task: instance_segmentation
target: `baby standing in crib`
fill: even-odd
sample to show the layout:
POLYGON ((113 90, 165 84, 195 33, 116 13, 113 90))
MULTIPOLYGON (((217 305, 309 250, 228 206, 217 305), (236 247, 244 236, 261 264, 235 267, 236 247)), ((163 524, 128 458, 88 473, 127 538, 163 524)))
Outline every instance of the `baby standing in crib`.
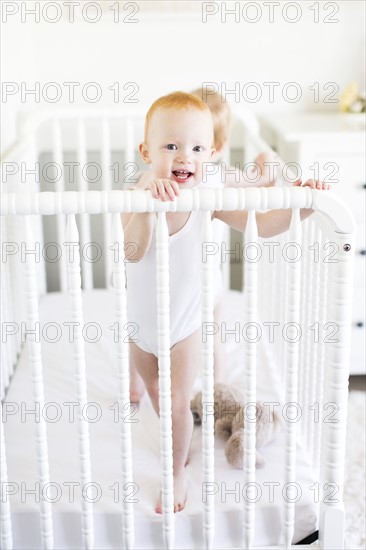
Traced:
MULTIPOLYGON (((200 233, 202 212, 175 212, 166 214, 169 233, 170 270, 171 360, 171 377, 173 444, 174 512, 184 509, 187 496, 186 466, 193 428, 193 419, 190 409, 191 393, 200 362, 201 313, 200 278, 201 244, 200 233)), ((144 141, 140 146, 140 155, 149 168, 135 188, 149 190, 156 199, 173 201, 182 189, 210 187, 210 182, 203 183, 205 163, 211 162, 215 151, 213 147, 214 139, 212 115, 207 105, 194 95, 176 91, 155 101, 146 116, 144 141)), ((155 410, 159 415, 157 340, 156 274, 155 251, 155 229, 156 215, 152 213, 133 213, 122 215, 126 242, 134 242, 139 246, 133 262, 126 264, 128 318, 139 325, 138 343, 130 343, 130 352, 133 363, 143 380, 155 410)), ((259 236, 270 237, 288 229, 291 218, 291 211, 285 209, 256 214, 259 236)), ((212 212, 212 219, 219 219, 240 231, 244 231, 247 219, 247 211, 212 212)), ((313 211, 301 209, 301 220, 309 216, 313 211)), ((162 513, 162 505, 160 497, 156 506, 156 512, 162 513)), ((317 185, 310 180, 303 185, 317 185)))
MULTIPOLYGON (((256 166, 253 170, 253 177, 245 177, 240 169, 226 166, 226 164, 221 162, 224 151, 229 141, 232 114, 229 104, 220 93, 216 91, 204 94, 202 87, 190 92, 201 99, 210 109, 213 121, 214 140, 213 144, 214 150, 207 176, 210 188, 225 187, 256 187, 274 185, 274 181, 271 177, 270 164, 275 159, 275 155, 267 153, 261 153, 254 161, 256 166)), ((214 336, 214 377, 215 383, 222 382, 224 378, 224 353, 219 331, 214 336)), ((139 403, 145 391, 145 386, 134 365, 130 356, 130 398, 132 402, 139 403)), ((215 271, 217 287, 221 286, 221 294, 217 290, 217 299, 214 305, 214 320, 218 325, 222 321, 223 305, 223 285, 221 279, 221 269, 219 256, 215 256, 215 271)), ((224 242, 223 223, 216 219, 213 225, 213 241, 219 243, 224 242)))

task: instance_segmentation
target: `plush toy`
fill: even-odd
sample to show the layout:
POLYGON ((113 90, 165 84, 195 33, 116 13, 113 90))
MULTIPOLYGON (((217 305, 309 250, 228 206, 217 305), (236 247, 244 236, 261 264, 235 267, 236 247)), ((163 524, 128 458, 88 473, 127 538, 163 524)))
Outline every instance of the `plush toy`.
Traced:
MULTIPOLYGON (((214 384, 214 402, 213 406, 215 431, 216 435, 223 436, 227 441, 225 447, 225 454, 228 462, 234 467, 239 469, 243 469, 244 439, 244 428, 246 423, 254 420, 254 404, 245 406, 243 393, 236 386, 225 384, 214 384)), ((257 402, 255 407, 256 421, 256 467, 260 467, 264 465, 265 461, 258 450, 274 438, 281 426, 280 417, 278 413, 262 403, 257 402)), ((195 423, 198 424, 202 422, 202 394, 200 391, 191 402, 191 408, 195 423)), ((212 403, 207 408, 207 412, 212 414, 212 403)))

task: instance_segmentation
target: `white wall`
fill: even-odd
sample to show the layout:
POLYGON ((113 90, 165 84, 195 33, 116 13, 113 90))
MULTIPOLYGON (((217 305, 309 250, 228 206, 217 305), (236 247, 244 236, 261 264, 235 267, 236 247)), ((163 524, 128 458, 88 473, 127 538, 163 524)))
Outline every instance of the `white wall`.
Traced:
POLYGON ((35 53, 34 30, 31 25, 24 25, 21 27, 18 21, 9 19, 7 23, 2 25, 1 42, 1 79, 2 83, 1 104, 1 152, 5 151, 17 137, 17 129, 16 124, 17 112, 26 108, 27 104, 22 104, 19 95, 9 98, 5 103, 4 88, 4 84, 8 82, 14 82, 19 86, 22 81, 30 82, 34 81, 36 72, 35 53))
MULTIPOLYGON (((45 107, 72 107, 77 106, 102 108, 123 106, 123 100, 132 89, 123 90, 124 83, 135 82, 139 89, 135 97, 140 102, 130 107, 148 106, 157 96, 176 89, 190 89, 206 82, 215 82, 222 91, 233 88, 238 82, 242 104, 261 114, 269 111, 308 110, 338 110, 338 104, 324 103, 324 99, 334 88, 323 89, 327 84, 333 82, 342 90, 352 79, 364 87, 364 27, 365 5, 363 1, 320 2, 320 23, 314 23, 314 11, 310 9, 314 2, 281 2, 274 12, 274 23, 269 23, 269 8, 261 1, 262 16, 257 23, 246 22, 241 15, 239 24, 229 14, 226 23, 220 22, 220 14, 208 18, 208 23, 202 23, 201 14, 192 14, 190 19, 177 14, 173 18, 162 20, 146 16, 146 7, 152 3, 135 2, 140 11, 134 16, 140 23, 114 22, 104 16, 98 23, 92 24, 82 20, 70 24, 65 17, 57 23, 49 23, 41 16, 40 23, 34 23, 34 16, 26 16, 26 22, 22 24, 20 11, 3 24, 2 81, 26 82, 31 88, 37 80, 42 88, 50 81, 57 82, 64 92, 62 100, 53 105, 43 99, 38 105, 30 95, 23 104, 19 93, 1 106, 6 120, 2 127, 2 151, 6 149, 15 137, 15 113, 45 107), (79 88, 76 92, 77 103, 71 106, 68 100, 68 91, 62 82, 79 82, 82 86, 93 81, 98 82, 103 92, 102 100, 93 105, 83 99, 79 88), (288 82, 295 82, 301 87, 302 99, 294 104, 284 100, 281 93, 288 82), (263 97, 256 103, 246 101, 255 88, 244 90, 248 82, 257 82, 263 97), (299 22, 288 23, 281 12, 287 4, 287 17, 293 19, 296 13, 290 4, 300 6, 302 12, 299 22), (113 103, 113 92, 108 88, 116 82, 121 84, 121 100, 119 104, 113 103), (273 103, 269 101, 268 87, 262 85, 266 82, 278 82, 273 103), (314 103, 314 92, 309 89, 315 82, 319 82, 320 102, 314 103), (334 6, 340 10, 331 18, 339 19, 339 23, 324 23, 324 18, 331 15, 334 6)), ((253 19, 255 11, 248 11, 248 17, 253 19)), ((240 2, 241 10, 250 3, 240 2)), ((335 92, 334 98, 339 100, 340 92, 335 92)), ((115 4, 104 0, 104 6, 115 4)), ((121 11, 121 18, 126 16, 127 11, 121 11)), ((234 95, 228 95, 229 100, 234 101, 234 95)), ((35 3, 27 1, 28 7, 35 3)))

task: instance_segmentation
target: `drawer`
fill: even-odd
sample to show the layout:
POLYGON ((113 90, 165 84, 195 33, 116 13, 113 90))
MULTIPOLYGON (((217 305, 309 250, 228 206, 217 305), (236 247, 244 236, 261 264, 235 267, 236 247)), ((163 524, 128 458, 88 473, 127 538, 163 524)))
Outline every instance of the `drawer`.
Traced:
POLYGON ((366 267, 366 258, 365 256, 357 255, 355 259, 354 272, 354 285, 357 289, 358 288, 363 286, 364 287, 366 283, 366 276, 365 274, 366 270, 365 265, 366 267))
POLYGON ((358 286, 354 288, 353 300, 352 313, 352 320, 353 324, 358 323, 363 323, 364 325, 363 329, 365 330, 365 286, 358 286))
POLYGON ((351 336, 350 373, 353 374, 366 374, 365 365, 365 336, 366 330, 365 307, 365 286, 361 287, 355 287, 354 292, 351 336))
POLYGON ((362 224, 356 224, 356 255, 361 253, 361 251, 366 249, 366 227, 364 223, 362 224))
POLYGON ((351 341, 350 364, 350 374, 366 374, 365 357, 365 328, 352 328, 351 335, 351 341))
POLYGON ((365 286, 366 260, 366 226, 363 224, 357 224, 356 227, 355 250, 355 275, 354 279, 355 283, 355 286, 365 286))
POLYGON ((365 353, 365 332, 359 333, 353 332, 351 338, 351 350, 349 366, 349 374, 366 374, 365 353))
POLYGON ((351 355, 354 361, 363 362, 365 358, 365 329, 366 325, 365 312, 365 287, 355 287, 353 295, 351 325, 351 355))

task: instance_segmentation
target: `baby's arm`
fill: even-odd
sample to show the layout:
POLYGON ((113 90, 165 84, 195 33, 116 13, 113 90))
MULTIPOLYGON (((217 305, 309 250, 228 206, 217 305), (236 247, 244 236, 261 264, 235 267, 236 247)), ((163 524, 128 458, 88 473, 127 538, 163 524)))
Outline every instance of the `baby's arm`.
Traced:
POLYGON ((260 153, 254 161, 255 165, 250 171, 249 174, 244 170, 232 167, 226 167, 225 163, 221 163, 221 174, 224 187, 252 187, 273 186, 276 180, 278 164, 276 153, 260 153))
MULTIPOLYGON (((143 258, 150 246, 152 236, 155 213, 129 213, 121 215, 124 232, 125 243, 133 243, 137 245, 137 251, 134 255, 133 260, 138 261, 143 258)), ((148 169, 141 177, 136 186, 130 188, 130 190, 135 190, 139 189, 151 191, 154 198, 159 198, 164 201, 168 198, 172 200, 179 194, 179 188, 177 183, 173 181, 155 178, 152 172, 148 169)))
MULTIPOLYGON (((276 209, 264 213, 256 212, 256 218, 259 237, 268 238, 284 232, 289 229, 292 213, 292 209, 276 209)), ((223 221, 232 227, 242 232, 245 230, 248 215, 247 211, 233 211, 231 212, 219 211, 214 212, 214 217, 223 221)), ((293 186, 309 186, 312 188, 324 189, 325 190, 330 188, 329 184, 312 180, 308 180, 303 184, 299 179, 293 186)), ((300 217, 301 221, 309 217, 315 211, 312 209, 306 209, 304 208, 300 210, 300 217)))
POLYGON ((128 214, 122 214, 121 217, 124 230, 124 236, 125 244, 128 245, 134 243, 137 247, 137 251, 133 257, 133 261, 138 261, 143 258, 150 246, 153 228, 153 213, 130 213, 128 214))

